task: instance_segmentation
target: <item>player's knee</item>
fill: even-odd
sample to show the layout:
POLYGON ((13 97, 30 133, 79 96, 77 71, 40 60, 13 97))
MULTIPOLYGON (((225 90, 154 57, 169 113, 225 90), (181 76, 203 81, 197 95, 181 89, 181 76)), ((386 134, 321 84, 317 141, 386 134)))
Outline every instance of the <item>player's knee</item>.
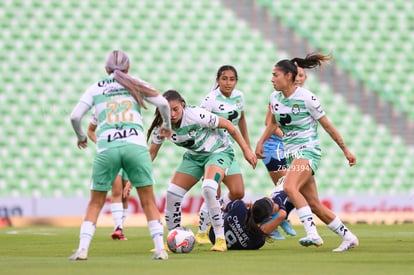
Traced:
POLYGON ((112 190, 111 193, 112 200, 114 200, 118 202, 122 201, 122 190, 112 190))
POLYGON ((217 196, 217 192, 214 192, 212 189, 208 188, 202 188, 202 194, 204 198, 205 199, 209 199, 218 197, 217 196))
POLYGON ((215 181, 211 179, 204 179, 202 185, 202 192, 204 199, 207 199, 216 198, 217 196, 218 183, 215 181))
POLYGON ((286 181, 283 187, 283 191, 287 194, 288 197, 292 197, 298 192, 297 188, 293 185, 286 184, 286 181))
POLYGON ((231 190, 228 195, 230 200, 232 201, 236 200, 241 199, 244 197, 244 189, 242 190, 231 190))

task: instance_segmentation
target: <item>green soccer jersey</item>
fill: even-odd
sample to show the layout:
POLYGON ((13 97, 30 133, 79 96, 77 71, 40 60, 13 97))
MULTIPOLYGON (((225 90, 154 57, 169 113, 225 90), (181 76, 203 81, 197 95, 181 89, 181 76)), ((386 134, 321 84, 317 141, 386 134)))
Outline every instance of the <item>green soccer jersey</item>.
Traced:
MULTIPOLYGON (((209 93, 202 102, 200 106, 201 107, 213 113, 230 121, 237 127, 242 113, 244 110, 244 97, 242 92, 238 90, 233 90, 230 97, 225 97, 221 92, 219 87, 209 93)), ((223 132, 228 135, 226 129, 222 129, 223 132)), ((229 136, 232 141, 234 139, 229 136)))
POLYGON ((290 97, 285 98, 282 92, 276 91, 273 92, 270 97, 271 112, 274 114, 276 121, 283 132, 283 141, 285 148, 285 152, 286 156, 299 153, 300 149, 319 147, 319 142, 317 130, 318 120, 323 117, 325 113, 315 95, 306 89, 301 87, 297 87, 294 93, 290 97))
MULTIPOLYGON (((194 154, 210 154, 214 152, 222 152, 230 146, 229 138, 218 131, 219 120, 218 116, 200 107, 194 106, 186 106, 183 110, 183 116, 179 127, 172 127, 172 132, 171 141, 181 147, 187 148, 189 153, 194 154)), ((159 137, 159 128, 155 128, 152 138, 152 142, 156 144, 160 144, 165 140, 159 137)))
POLYGON ((226 97, 221 93, 219 88, 210 92, 204 99, 200 106, 201 107, 230 121, 237 127, 241 116, 241 114, 244 110, 244 97, 242 93, 238 90, 233 90, 233 91, 230 97, 226 97))
POLYGON ((139 105, 127 90, 113 79, 112 74, 89 87, 81 98, 80 101, 86 104, 90 107, 95 107, 94 114, 96 118, 97 132, 97 151, 100 152, 106 149, 132 143, 138 145, 147 146, 143 129, 143 125, 140 107, 139 105))

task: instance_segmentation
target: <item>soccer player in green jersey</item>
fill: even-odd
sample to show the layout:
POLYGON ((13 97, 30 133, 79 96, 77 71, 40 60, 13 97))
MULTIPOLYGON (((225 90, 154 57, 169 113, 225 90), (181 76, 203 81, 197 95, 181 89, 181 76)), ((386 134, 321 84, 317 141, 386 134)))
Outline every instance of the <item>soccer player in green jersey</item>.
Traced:
POLYGON ((298 73, 297 67, 308 68, 314 68, 330 60, 331 56, 318 53, 308 54, 305 58, 294 58, 290 60, 280 60, 272 69, 272 82, 275 90, 270 97, 271 111, 273 115, 271 120, 264 131, 256 146, 256 154, 258 158, 263 158, 263 144, 279 126, 283 133, 283 141, 288 166, 284 186, 284 190, 297 209, 297 213, 308 235, 300 240, 300 244, 304 246, 320 246, 324 243, 317 231, 313 216, 314 212, 329 228, 343 239, 342 244, 332 251, 339 252, 351 249, 359 244, 358 238, 351 232, 333 212, 320 202, 318 195, 316 182, 314 177, 321 159, 321 150, 317 130, 318 122, 337 144, 343 152, 350 166, 356 165, 356 157, 350 152, 338 131, 329 120, 317 98, 312 92, 295 84, 295 79, 298 73))
POLYGON ((132 185, 136 188, 142 207, 147 219, 149 230, 155 246, 154 260, 165 260, 169 258, 165 249, 163 239, 163 229, 153 190, 152 164, 145 138, 141 112, 141 108, 146 108, 145 101, 157 106, 161 116, 160 131, 163 135, 169 137, 171 133, 170 111, 168 102, 162 97, 158 91, 145 81, 129 76, 129 58, 124 52, 115 50, 108 54, 105 68, 108 75, 89 87, 74 108, 70 117, 72 125, 78 139, 77 144, 79 148, 87 148, 87 137, 82 127, 82 118, 94 106, 98 120, 97 141, 96 145, 97 153, 94 160, 92 174, 91 195, 84 219, 81 226, 79 246, 75 253, 69 257, 69 260, 87 260, 89 247, 94 234, 97 220, 106 198, 107 193, 111 188, 115 178, 121 168, 126 172, 132 185))
MULTIPOLYGON (((236 88, 238 80, 238 74, 236 69, 230 65, 223 65, 218 70, 216 76, 214 89, 205 96, 200 106, 201 107, 219 116, 227 119, 233 123, 238 128, 246 143, 250 146, 250 141, 245 114, 245 103, 244 94, 236 88)), ((220 200, 222 209, 226 209, 226 205, 231 201, 244 198, 244 184, 240 166, 235 157, 230 167, 227 171, 223 181, 229 191, 221 195, 221 189, 219 185, 220 200)), ((210 225, 210 221, 205 201, 200 208, 199 216, 200 216, 198 233, 195 236, 196 242, 200 244, 209 244, 210 242, 207 231, 210 225)), ((223 130, 225 135, 226 130, 223 130)))
MULTIPOLYGON (((178 168, 172 178, 167 191, 165 211, 165 220, 169 231, 181 225, 181 202, 187 192, 202 178, 202 194, 207 206, 209 215, 216 238, 215 243, 211 249, 213 251, 227 251, 224 235, 224 223, 220 204, 217 195, 218 186, 223 179, 226 170, 230 167, 234 157, 234 152, 227 134, 220 129, 226 129, 229 135, 233 137, 240 147, 246 160, 255 168, 257 159, 255 155, 240 133, 230 121, 197 106, 186 105, 185 101, 177 91, 169 90, 163 94, 170 104, 172 133, 170 140, 176 145, 187 149, 178 168)), ((157 109, 154 120, 148 131, 147 140, 152 136, 152 141, 150 147, 150 153, 153 160, 165 139, 159 130, 161 120, 157 109)))

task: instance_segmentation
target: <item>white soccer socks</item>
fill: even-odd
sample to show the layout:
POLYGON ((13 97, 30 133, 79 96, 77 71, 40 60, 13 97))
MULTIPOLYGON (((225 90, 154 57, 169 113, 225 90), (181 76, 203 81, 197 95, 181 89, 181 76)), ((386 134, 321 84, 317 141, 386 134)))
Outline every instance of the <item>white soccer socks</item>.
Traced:
POLYGON ((186 190, 174 184, 175 183, 170 183, 168 187, 166 199, 165 211, 165 217, 166 225, 169 231, 181 225, 181 203, 184 197, 188 190, 186 190))
POLYGON ((202 185, 202 192, 204 200, 207 206, 209 215, 211 222, 216 238, 224 238, 224 223, 221 209, 219 201, 217 198, 217 190, 218 186, 217 182, 211 179, 204 179, 202 185))

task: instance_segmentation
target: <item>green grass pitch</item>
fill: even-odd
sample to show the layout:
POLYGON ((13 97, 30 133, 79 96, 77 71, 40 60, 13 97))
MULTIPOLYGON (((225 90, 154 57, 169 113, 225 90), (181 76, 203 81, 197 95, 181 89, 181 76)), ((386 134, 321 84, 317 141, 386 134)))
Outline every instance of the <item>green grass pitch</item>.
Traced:
MULTIPOLYGON (((294 226, 299 236, 267 243, 260 250, 244 251, 210 252, 210 245, 196 245, 190 254, 177 254, 169 253, 169 261, 151 261, 152 242, 146 227, 128 227, 124 229, 129 241, 113 241, 110 237, 112 227, 97 227, 89 252, 89 260, 72 262, 66 259, 78 245, 79 228, 51 227, 0 228, 0 274, 120 274, 247 274, 344 274, 348 275, 365 274, 414 274, 414 224, 378 225, 356 224, 349 227, 360 238, 360 247, 341 254, 330 251, 341 243, 339 238, 324 226, 318 226, 320 235, 324 238, 324 245, 320 248, 310 247, 306 248, 299 245, 298 240, 304 233, 302 226, 294 226)), ((195 233, 197 228, 191 227, 195 233)))

